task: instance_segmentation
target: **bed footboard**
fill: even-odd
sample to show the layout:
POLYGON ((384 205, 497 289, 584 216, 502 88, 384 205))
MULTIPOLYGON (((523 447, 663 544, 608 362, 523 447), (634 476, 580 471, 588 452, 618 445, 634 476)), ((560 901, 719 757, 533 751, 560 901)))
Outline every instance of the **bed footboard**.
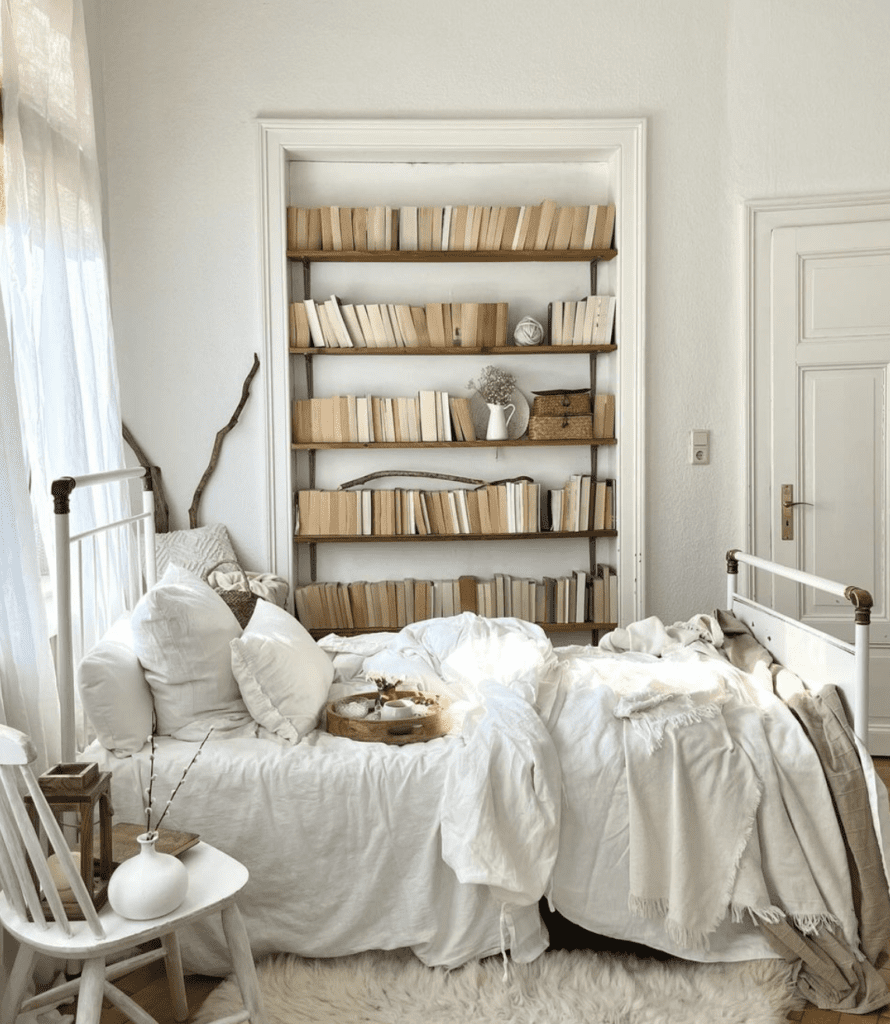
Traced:
POLYGON ((767 648, 779 663, 815 689, 830 683, 837 685, 844 696, 854 730, 861 741, 867 745, 869 712, 869 633, 872 598, 867 590, 823 578, 733 549, 726 554, 728 609, 749 627, 760 643, 767 648), (854 643, 848 643, 738 593, 737 586, 740 563, 850 601, 854 622, 854 643))

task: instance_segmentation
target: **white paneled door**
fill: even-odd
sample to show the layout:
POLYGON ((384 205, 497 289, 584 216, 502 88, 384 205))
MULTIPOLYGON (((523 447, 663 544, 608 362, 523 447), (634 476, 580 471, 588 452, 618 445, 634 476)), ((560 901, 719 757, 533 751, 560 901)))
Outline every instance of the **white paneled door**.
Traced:
MULTIPOLYGON (((888 615, 888 479, 887 394, 890 359, 890 202, 885 196, 790 204, 751 204, 752 362, 752 520, 755 553, 815 574, 864 588, 873 594, 870 722, 869 741, 873 754, 890 754, 890 619, 888 615)), ((849 603, 781 580, 772 597, 784 611, 849 641, 853 630, 849 603)))

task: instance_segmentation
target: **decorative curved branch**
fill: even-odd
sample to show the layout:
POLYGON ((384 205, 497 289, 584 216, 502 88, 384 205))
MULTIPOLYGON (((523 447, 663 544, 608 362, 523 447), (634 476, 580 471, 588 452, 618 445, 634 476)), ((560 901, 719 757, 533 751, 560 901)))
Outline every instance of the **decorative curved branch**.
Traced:
POLYGON ((126 425, 122 423, 123 438, 132 450, 141 466, 150 471, 155 504, 155 529, 157 533, 165 533, 169 531, 169 511, 161 478, 161 469, 149 460, 126 425))
POLYGON ((204 490, 217 463, 224 437, 233 429, 237 422, 249 396, 251 383, 261 364, 255 352, 254 362, 243 384, 241 398, 236 409, 228 423, 217 433, 210 461, 196 489, 189 511, 189 525, 192 530, 198 527, 198 508, 204 490))

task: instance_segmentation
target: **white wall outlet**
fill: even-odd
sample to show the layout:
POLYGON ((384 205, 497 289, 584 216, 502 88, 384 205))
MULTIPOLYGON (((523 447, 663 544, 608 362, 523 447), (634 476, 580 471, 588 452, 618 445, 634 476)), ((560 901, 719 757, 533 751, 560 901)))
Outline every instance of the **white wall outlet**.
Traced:
POLYGON ((691 431, 690 442, 690 463, 698 465, 705 465, 709 463, 710 459, 709 430, 694 430, 691 431))

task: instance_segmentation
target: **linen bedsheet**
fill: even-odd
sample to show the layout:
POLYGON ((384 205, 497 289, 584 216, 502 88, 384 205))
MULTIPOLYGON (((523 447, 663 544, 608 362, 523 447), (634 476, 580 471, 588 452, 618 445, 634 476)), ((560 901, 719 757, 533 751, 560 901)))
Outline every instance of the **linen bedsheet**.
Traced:
MULTIPOLYGON (((168 814, 169 827, 191 830, 245 862, 252 875, 241 904, 255 953, 291 951, 310 956, 334 956, 370 948, 411 947, 424 963, 452 966, 508 948, 519 961, 534 959, 547 945, 536 902, 544 894, 565 917, 595 932, 644 943, 695 960, 739 960, 777 956, 756 922, 790 918, 804 934, 830 922, 854 951, 859 944, 844 847, 817 755, 764 674, 730 664, 720 625, 710 616, 667 629, 654 619, 611 635, 598 647, 553 648, 540 628, 516 619, 486 619, 468 614, 413 624, 399 633, 321 640, 336 666, 332 698, 366 688, 365 672, 384 672, 403 679, 406 686, 444 692, 452 701, 453 733, 431 742, 400 747, 357 743, 317 730, 292 747, 264 738, 210 739, 168 814)), ((98 747, 88 753, 113 771, 112 794, 117 820, 139 821, 149 772, 147 751, 122 761, 98 747)), ((182 944, 187 969, 215 974, 228 970, 220 931, 206 926, 192 929, 182 944)), ((161 738, 158 743, 155 790, 163 802, 198 745, 161 738)))

